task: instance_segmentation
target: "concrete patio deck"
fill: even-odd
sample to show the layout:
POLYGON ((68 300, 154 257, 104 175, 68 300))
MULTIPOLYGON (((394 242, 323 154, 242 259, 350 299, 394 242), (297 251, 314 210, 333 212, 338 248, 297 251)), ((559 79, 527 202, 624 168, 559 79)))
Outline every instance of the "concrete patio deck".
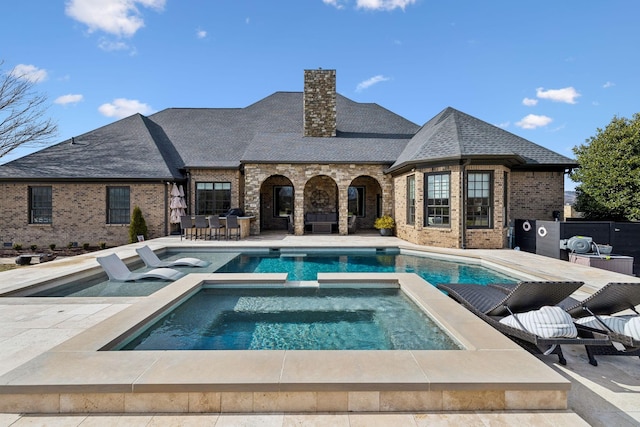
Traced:
MULTIPOLYGON (((583 347, 565 346, 568 365, 560 367, 555 356, 539 356, 545 364, 571 382, 571 389, 568 394, 569 411, 499 411, 384 413, 351 413, 299 414, 287 413, 259 414, 105 414, 40 415, 0 414, 0 425, 103 425, 115 423, 149 425, 289 425, 486 425, 501 424, 542 425, 640 425, 640 409, 637 403, 640 396, 640 360, 635 357, 598 356, 599 367, 589 366, 583 347)), ((141 298, 93 299, 90 303, 80 298, 51 299, 47 298, 0 298, 0 376, 4 375, 137 302, 141 298)), ((582 297, 611 281, 640 281, 636 278, 511 250, 451 250, 416 246, 395 238, 364 234, 350 236, 311 236, 266 235, 252 237, 238 242, 180 241, 179 237, 170 237, 146 242, 151 245, 224 246, 326 246, 379 247, 390 246, 456 256, 472 257, 544 279, 581 280, 587 284, 581 290, 582 297)), ((56 276, 72 274, 88 262, 93 262, 97 252, 0 273, 0 291, 22 286, 56 276)), ((118 248, 119 257, 125 258, 135 255, 136 244, 118 248)))

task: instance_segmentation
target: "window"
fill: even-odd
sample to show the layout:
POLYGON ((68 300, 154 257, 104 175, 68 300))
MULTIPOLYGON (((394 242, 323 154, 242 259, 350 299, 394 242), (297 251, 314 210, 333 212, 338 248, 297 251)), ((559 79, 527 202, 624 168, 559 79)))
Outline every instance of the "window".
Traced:
POLYGON ((407 176, 407 218, 406 220, 408 225, 413 225, 415 222, 415 175, 407 176))
POLYGON ((285 217, 292 214, 293 208, 293 186, 274 186, 274 217, 285 217))
POLYGON ((426 176, 426 190, 427 188, 425 225, 432 226, 450 226, 450 174, 430 174, 426 176))
POLYGON ((196 184, 196 214, 198 215, 225 214, 231 207, 231 183, 227 182, 200 182, 196 184))
POLYGON ((41 187, 29 187, 29 204, 30 202, 29 210, 30 214, 29 219, 29 223, 34 224, 52 224, 52 187, 48 186, 43 186, 41 187))
POLYGON ((365 187, 360 187, 350 186, 348 189, 348 213, 351 215, 355 215, 358 217, 365 217, 365 187))
POLYGON ((107 224, 129 224, 130 220, 130 187, 107 187, 107 224))
POLYGON ((467 174, 467 208, 466 219, 467 227, 474 228, 490 228, 492 224, 492 172, 471 172, 467 174))

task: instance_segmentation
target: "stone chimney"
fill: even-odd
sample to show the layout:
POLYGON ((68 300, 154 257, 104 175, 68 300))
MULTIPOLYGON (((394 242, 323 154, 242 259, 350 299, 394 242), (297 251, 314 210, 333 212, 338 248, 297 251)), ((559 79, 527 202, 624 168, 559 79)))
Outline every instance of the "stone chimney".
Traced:
POLYGON ((315 137, 332 137, 336 136, 336 70, 329 70, 317 69, 317 70, 304 70, 304 96, 303 100, 304 120, 304 136, 315 137))

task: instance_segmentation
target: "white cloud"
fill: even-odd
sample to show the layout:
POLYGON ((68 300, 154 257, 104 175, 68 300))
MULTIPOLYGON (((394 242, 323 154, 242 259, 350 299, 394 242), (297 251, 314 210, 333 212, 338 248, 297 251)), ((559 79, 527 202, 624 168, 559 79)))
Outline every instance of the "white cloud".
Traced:
POLYGON ((144 21, 138 8, 140 6, 158 11, 163 10, 166 0, 66 0, 65 13, 73 19, 87 25, 89 32, 101 31, 121 37, 132 37, 138 30, 144 26, 144 21))
POLYGON ((615 83, 608 81, 603 85, 603 88, 609 88, 615 86, 615 83))
POLYGON ((338 9, 343 9, 344 7, 345 0, 323 0, 323 3, 336 7, 338 9))
POLYGON ((523 105, 528 106, 536 106, 538 102, 538 100, 530 98, 525 97, 522 102, 523 105))
POLYGON ((46 70, 40 69, 33 65, 21 64, 17 64, 9 74, 14 77, 22 79, 27 80, 33 83, 39 83, 47 79, 48 75, 46 70))
POLYGON ((576 103, 575 99, 581 95, 572 87, 566 87, 568 88, 556 89, 544 90, 544 88, 537 88, 536 93, 537 97, 543 99, 548 99, 555 102, 562 102, 572 104, 576 103))
POLYGON ((122 41, 117 41, 109 40, 105 38, 101 38, 98 44, 98 47, 103 50, 108 52, 113 51, 119 51, 132 49, 133 52, 136 49, 131 48, 128 44, 122 41))
POLYGON ((500 123, 496 125, 497 127, 502 128, 504 129, 509 127, 510 126, 510 122, 509 121, 505 121, 507 122, 500 123))
POLYGON ((554 121, 549 117, 543 115, 539 115, 529 114, 522 119, 518 122, 516 122, 516 125, 524 129, 533 129, 545 126, 554 121))
MULTIPOLYGON (((355 0, 356 8, 360 9, 390 11, 398 8, 404 10, 408 5, 415 4, 417 0, 355 0)), ((344 9, 349 0, 322 0, 324 4, 330 5, 338 9, 344 9)))
POLYGON ((99 112, 105 116, 121 119, 132 115, 136 113, 147 115, 153 112, 153 109, 148 105, 137 100, 131 100, 123 98, 117 98, 111 103, 102 104, 98 109, 99 112))
POLYGON ((59 97, 54 100, 55 105, 56 104, 63 105, 74 104, 79 102, 83 100, 83 95, 79 94, 68 94, 59 97))
POLYGON ((416 0, 356 0, 356 7, 360 9, 377 10, 381 10, 388 11, 393 10, 399 8, 404 10, 407 5, 415 4, 416 0))
POLYGON ((388 77, 384 77, 383 75, 377 75, 375 76, 370 78, 358 84, 356 88, 356 92, 360 92, 378 83, 390 80, 388 77))
POLYGON ((207 32, 208 31, 199 29, 197 30, 196 31, 196 36, 198 39, 202 39, 206 38, 207 34, 207 32))

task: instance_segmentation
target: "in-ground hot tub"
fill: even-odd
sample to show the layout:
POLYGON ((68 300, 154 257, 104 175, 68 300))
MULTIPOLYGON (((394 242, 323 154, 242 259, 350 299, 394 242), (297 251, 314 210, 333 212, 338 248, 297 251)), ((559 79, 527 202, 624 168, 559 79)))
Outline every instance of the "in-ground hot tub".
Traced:
POLYGON ((460 350, 272 350, 110 351, 137 334, 139 326, 162 316, 204 287, 218 283, 287 285, 286 274, 190 274, 58 346, 0 377, 0 412, 259 412, 436 411, 566 409, 570 382, 413 273, 326 273, 318 275, 319 287, 340 283, 394 283, 443 330, 460 345, 460 350))

